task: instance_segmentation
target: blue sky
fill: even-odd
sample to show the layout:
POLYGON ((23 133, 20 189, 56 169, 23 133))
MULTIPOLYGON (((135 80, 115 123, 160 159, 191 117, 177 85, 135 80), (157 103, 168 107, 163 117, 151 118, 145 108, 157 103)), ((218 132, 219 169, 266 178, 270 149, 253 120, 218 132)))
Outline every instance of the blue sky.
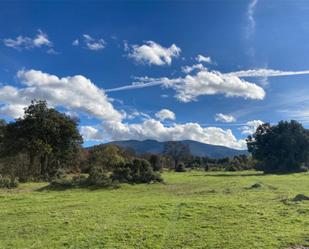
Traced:
POLYGON ((276 123, 280 120, 296 119, 309 127, 309 99, 308 95, 309 63, 307 57, 309 53, 309 4, 305 1, 273 1, 251 0, 247 1, 161 2, 94 2, 90 3, 82 2, 0 2, 0 117, 10 121, 22 114, 23 107, 28 105, 31 99, 46 99, 51 106, 80 118, 80 129, 87 145, 114 140, 139 139, 174 140, 189 139, 241 149, 245 147, 245 138, 262 122, 276 123))

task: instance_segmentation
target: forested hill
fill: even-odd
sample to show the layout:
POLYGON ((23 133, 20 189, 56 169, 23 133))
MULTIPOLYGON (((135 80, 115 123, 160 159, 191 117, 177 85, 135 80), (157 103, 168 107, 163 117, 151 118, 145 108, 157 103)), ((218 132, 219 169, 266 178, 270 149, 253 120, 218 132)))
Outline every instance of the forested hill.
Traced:
MULTIPOLYGON (((222 146, 212 145, 199 142, 191 140, 183 140, 178 142, 180 142, 189 146, 191 154, 195 156, 206 156, 211 158, 215 158, 232 157, 238 155, 248 154, 247 150, 238 150, 222 146)), ((108 144, 114 144, 123 147, 132 148, 137 154, 150 153, 162 153, 164 148, 164 144, 168 142, 159 142, 155 140, 146 140, 142 141, 134 140, 129 140, 125 141, 113 141, 108 144)))

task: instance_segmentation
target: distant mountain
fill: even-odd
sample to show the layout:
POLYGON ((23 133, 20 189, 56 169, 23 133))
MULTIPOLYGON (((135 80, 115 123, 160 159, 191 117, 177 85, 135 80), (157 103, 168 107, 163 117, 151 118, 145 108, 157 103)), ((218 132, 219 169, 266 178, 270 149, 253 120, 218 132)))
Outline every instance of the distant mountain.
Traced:
MULTIPOLYGON (((195 156, 206 156, 212 158, 234 157, 235 155, 248 154, 247 150, 238 150, 222 146, 212 145, 199 142, 191 140, 183 140, 178 142, 180 142, 189 146, 191 154, 195 156)), ((163 153, 164 144, 167 142, 159 142, 155 140, 146 140, 142 141, 134 140, 128 140, 126 141, 115 141, 108 143, 110 144, 119 145, 117 146, 128 148, 132 148, 137 154, 150 153, 163 153)))

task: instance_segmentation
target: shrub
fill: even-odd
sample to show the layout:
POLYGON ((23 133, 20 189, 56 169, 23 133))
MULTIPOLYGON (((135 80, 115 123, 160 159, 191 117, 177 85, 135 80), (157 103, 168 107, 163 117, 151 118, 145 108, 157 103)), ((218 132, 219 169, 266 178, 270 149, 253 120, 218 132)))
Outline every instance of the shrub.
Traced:
POLYGON ((65 169, 61 168, 60 168, 56 170, 54 177, 57 179, 61 179, 66 177, 66 173, 65 169))
POLYGON ((18 187, 19 182, 18 179, 19 178, 13 177, 4 177, 0 175, 0 188, 14 188, 18 187))
POLYGON ((233 164, 229 164, 225 169, 227 171, 235 172, 236 171, 242 170, 242 168, 238 165, 233 164))
POLYGON ((128 164, 122 164, 120 165, 113 171, 112 178, 114 181, 116 180, 120 182, 128 183, 132 182, 131 169, 131 164, 127 163, 128 164))
POLYGON ((186 171, 185 166, 183 163, 179 163, 179 165, 178 163, 175 169, 176 172, 185 172, 186 171))
POLYGON ((60 187, 69 188, 74 186, 73 183, 72 179, 65 177, 61 178, 57 178, 51 181, 50 186, 55 187, 60 187))
POLYGON ((72 181, 74 185, 79 186, 87 185, 87 182, 88 178, 84 175, 76 175, 72 177, 72 181))
POLYGON ((158 172, 154 172, 152 167, 150 163, 147 161, 143 159, 134 159, 132 162, 120 165, 118 168, 113 171, 112 179, 120 182, 133 183, 144 183, 157 182, 161 182, 163 181, 159 173, 158 172))
POLYGON ((92 167, 90 170, 89 175, 87 179, 87 184, 89 185, 101 187, 107 187, 112 186, 112 179, 102 168, 96 167, 92 167))

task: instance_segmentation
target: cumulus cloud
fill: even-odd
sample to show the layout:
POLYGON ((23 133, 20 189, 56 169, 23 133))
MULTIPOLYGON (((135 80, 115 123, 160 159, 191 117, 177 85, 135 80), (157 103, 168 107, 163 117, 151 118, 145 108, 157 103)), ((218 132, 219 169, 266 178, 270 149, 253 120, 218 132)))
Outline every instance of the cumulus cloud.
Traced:
POLYGON ((92 126, 81 126, 80 128, 80 132, 85 142, 86 141, 103 141, 104 138, 102 132, 101 134, 100 130, 92 126))
POLYGON ((245 140, 237 140, 230 129, 225 130, 217 127, 209 127, 203 128, 197 123, 174 124, 171 126, 164 126, 160 121, 152 119, 148 119, 143 122, 136 124, 127 124, 120 122, 107 122, 103 123, 103 130, 110 140, 124 140, 135 139, 137 140, 154 139, 158 141, 183 140, 188 139, 210 144, 226 146, 231 148, 242 149, 246 148, 245 140))
POLYGON ((228 75, 215 71, 200 71, 194 75, 186 75, 185 77, 173 78, 149 78, 140 83, 138 87, 142 87, 143 84, 147 84, 143 86, 156 85, 161 84, 165 88, 173 88, 176 92, 175 97, 180 101, 185 103, 197 100, 197 97, 204 95, 224 94, 227 97, 242 97, 246 99, 263 99, 265 95, 265 91, 259 86, 253 83, 244 80, 232 75, 228 75))
POLYGON ((193 75, 186 75, 185 77, 173 78, 169 78, 165 77, 161 78, 151 78, 147 77, 139 78, 139 81, 129 85, 106 90, 106 92, 134 89, 160 85, 164 88, 173 88, 176 92, 175 97, 182 102, 189 102, 197 100, 197 96, 206 95, 223 94, 228 97, 240 97, 252 99, 263 99, 265 95, 265 91, 259 86, 255 84, 244 80, 236 76, 228 74, 223 74, 217 71, 212 71, 202 70, 193 75))
MULTIPOLYGON (((8 86, 0 87, 0 103, 2 106, 3 110, 13 109, 20 110, 29 104, 32 99, 43 99, 53 106, 62 106, 74 111, 79 111, 102 120, 109 120, 118 121, 123 118, 123 114, 115 110, 110 100, 102 89, 99 88, 88 79, 81 75, 71 76, 60 78, 54 75, 35 70, 22 70, 17 73, 18 79, 22 82, 23 87, 19 88, 8 86)), ((14 116, 13 114, 9 116, 14 116)))
POLYGON ((242 97, 246 99, 255 99, 260 100, 264 98, 265 94, 264 89, 253 82, 242 79, 245 78, 251 78, 258 77, 262 78, 286 76, 302 75, 309 74, 309 70, 297 71, 285 71, 269 69, 260 69, 246 70, 227 73, 222 73, 218 71, 209 71, 200 64, 199 64, 182 68, 183 72, 188 73, 192 72, 194 69, 198 71, 192 75, 187 74, 185 77, 171 78, 165 77, 159 78, 141 77, 131 84, 116 88, 106 90, 106 92, 118 91, 156 86, 161 86, 164 88, 173 88, 176 92, 175 97, 182 102, 188 102, 196 100, 198 96, 205 95, 223 94, 227 97, 242 97))
POLYGON ((141 63, 152 65, 170 65, 174 57, 178 57, 181 51, 181 49, 174 44, 173 44, 168 48, 162 46, 152 41, 147 41, 145 44, 141 45, 133 45, 130 47, 126 42, 125 45, 125 50, 129 52, 128 57, 129 57, 135 60, 136 62, 141 63))
POLYGON ((260 120, 251 120, 253 121, 248 121, 245 125, 239 128, 240 131, 241 129, 241 133, 245 135, 249 135, 253 134, 256 130, 258 126, 262 125, 264 122, 260 120))
POLYGON ((163 109, 161 110, 155 114, 155 117, 162 121, 167 120, 175 120, 176 118, 175 113, 167 109, 163 109))
POLYGON ((34 38, 21 36, 21 35, 15 38, 17 39, 8 38, 4 39, 3 42, 5 46, 13 48, 19 50, 30 49, 35 48, 46 47, 50 47, 50 49, 53 45, 53 43, 49 40, 48 35, 40 30, 38 30, 38 32, 36 36, 34 38))
POLYGON ((211 64, 212 62, 212 61, 211 57, 204 56, 202 55, 198 55, 195 59, 199 62, 203 62, 211 64))
POLYGON ((88 34, 83 34, 81 41, 79 39, 75 39, 72 43, 73 46, 79 46, 81 43, 84 44, 85 48, 90 49, 88 50, 96 51, 104 49, 106 47, 106 43, 105 40, 101 38, 97 39, 94 38, 88 34))
POLYGON ((0 114, 3 115, 13 118, 18 118, 23 116, 24 112, 24 105, 16 104, 8 104, 0 107, 0 114))
POLYGON ((221 122, 228 123, 235 122, 236 120, 236 118, 234 116, 220 113, 217 113, 215 116, 215 120, 221 122))

